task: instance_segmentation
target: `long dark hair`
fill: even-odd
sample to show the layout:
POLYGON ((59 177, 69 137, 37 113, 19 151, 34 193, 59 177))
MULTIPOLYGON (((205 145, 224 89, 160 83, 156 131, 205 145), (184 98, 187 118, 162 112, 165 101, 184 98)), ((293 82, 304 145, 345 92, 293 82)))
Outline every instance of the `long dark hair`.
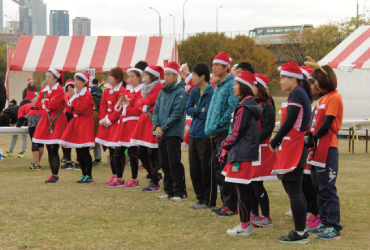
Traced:
POLYGON ((270 96, 267 91, 265 87, 261 84, 258 81, 256 85, 255 83, 255 85, 257 88, 259 92, 258 99, 259 99, 263 102, 266 102, 270 100, 270 96))
POLYGON ((306 92, 310 100, 311 103, 313 101, 312 92, 311 94, 311 89, 310 85, 306 79, 297 79, 298 85, 302 87, 306 92))
POLYGON ((253 96, 253 92, 252 89, 245 84, 242 83, 236 80, 236 81, 239 85, 240 96, 239 99, 242 100, 247 96, 249 95, 253 96))
POLYGON ((62 87, 63 84, 61 78, 56 77, 52 71, 48 70, 48 72, 49 72, 53 75, 54 79, 57 79, 57 83, 59 83, 62 87))

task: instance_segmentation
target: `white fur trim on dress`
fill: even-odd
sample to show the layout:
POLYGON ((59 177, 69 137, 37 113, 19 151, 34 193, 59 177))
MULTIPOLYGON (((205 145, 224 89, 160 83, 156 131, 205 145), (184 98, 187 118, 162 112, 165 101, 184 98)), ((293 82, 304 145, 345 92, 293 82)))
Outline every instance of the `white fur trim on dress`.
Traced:
POLYGON ((49 90, 56 90, 59 85, 58 81, 55 85, 54 83, 54 86, 50 89, 51 88, 47 85, 46 84, 45 88, 41 91, 44 92, 48 91, 48 93, 51 94, 51 92, 49 93, 49 90))
POLYGON ((37 139, 33 138, 32 141, 32 142, 37 143, 50 145, 51 144, 58 144, 59 140, 60 139, 47 140, 41 139, 37 139))
POLYGON ((313 165, 318 167, 325 168, 326 167, 326 163, 316 162, 318 161, 314 161, 310 160, 312 161, 308 161, 306 162, 310 165, 313 165))
POLYGON ((132 146, 139 146, 139 145, 151 148, 158 148, 158 143, 150 143, 145 141, 133 139, 131 139, 130 142, 131 145, 132 143, 132 146))
POLYGON ((109 142, 106 141, 99 138, 95 138, 95 143, 97 143, 104 146, 109 147, 109 142))
POLYGON ((103 125, 106 120, 104 117, 103 119, 99 120, 99 124, 102 125, 103 125))
POLYGON ((124 118, 123 117, 122 122, 132 121, 135 120, 139 120, 139 116, 132 116, 124 118))
POLYGON ((118 101, 114 108, 114 110, 118 112, 122 109, 122 105, 119 105, 118 101))
POLYGON ((79 98, 79 95, 75 94, 70 98, 70 99, 67 104, 69 107, 72 107, 72 103, 75 99, 79 98))
POLYGON ((105 117, 105 120, 109 126, 113 124, 112 123, 109 119, 107 114, 105 117))
POLYGON ((144 105, 142 110, 144 114, 145 113, 146 113, 148 109, 148 106, 146 105, 144 105))
POLYGON ((284 174, 294 171, 295 168, 296 170, 296 166, 294 167, 292 167, 288 169, 284 169, 272 170, 271 174, 275 175, 276 174, 284 174))
POLYGON ((123 105, 122 114, 124 116, 126 116, 126 112, 128 105, 129 104, 125 104, 123 105))
POLYGON ((89 147, 93 147, 95 146, 95 142, 84 143, 82 144, 77 144, 61 140, 60 139, 58 144, 64 147, 65 148, 78 148, 89 147))

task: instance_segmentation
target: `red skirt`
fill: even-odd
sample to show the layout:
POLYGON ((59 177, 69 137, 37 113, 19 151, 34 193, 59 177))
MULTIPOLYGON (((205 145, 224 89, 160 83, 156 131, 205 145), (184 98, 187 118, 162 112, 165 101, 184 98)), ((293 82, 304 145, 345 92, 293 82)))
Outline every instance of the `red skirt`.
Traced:
POLYGON ((158 148, 158 139, 153 133, 153 124, 148 114, 144 113, 142 114, 141 114, 137 124, 131 138, 130 143, 133 146, 143 146, 151 148, 158 148))
POLYGON ((79 116, 71 119, 66 128, 59 142, 60 145, 65 148, 73 148, 94 147, 95 145, 94 128, 94 124, 93 120, 91 116, 79 116))
MULTIPOLYGON (((107 128, 103 125, 100 125, 98 131, 97 136, 96 134, 95 142, 102 145, 106 147, 109 147, 109 139, 111 128, 111 126, 107 128)), ((114 125, 113 123, 112 127, 114 125)))
MULTIPOLYGON (((51 124, 48 117, 47 112, 45 112, 41 117, 39 122, 34 133, 32 141, 35 143, 46 144, 50 145, 51 144, 58 144, 61 137, 67 125, 67 119, 64 113, 62 112, 53 123, 53 134, 49 128, 51 124)), ((51 114, 51 119, 52 121, 55 117, 57 113, 53 114, 51 114)))
POLYGON ((188 130, 185 135, 184 138, 183 142, 182 143, 182 147, 183 145, 186 149, 187 148, 189 147, 190 135, 190 130, 188 130))
POLYGON ((256 171, 256 167, 252 166, 252 162, 245 161, 243 162, 239 162, 239 167, 240 165, 238 172, 233 172, 232 170, 234 163, 235 162, 233 162, 226 164, 222 172, 222 173, 225 177, 225 181, 233 183, 246 184, 250 184, 253 179, 255 174, 254 172, 256 171))
POLYGON ((268 141, 262 144, 260 144, 260 158, 259 156, 260 161, 258 161, 252 162, 253 172, 252 182, 253 181, 261 181, 268 180, 277 179, 277 176, 271 173, 275 164, 276 158, 276 154, 271 151, 268 145, 269 145, 269 139, 268 141))
POLYGON ((128 147, 132 146, 131 142, 130 142, 134 131, 138 122, 138 117, 122 117, 113 125, 112 126, 111 130, 112 132, 109 141, 109 145, 112 147, 128 147))

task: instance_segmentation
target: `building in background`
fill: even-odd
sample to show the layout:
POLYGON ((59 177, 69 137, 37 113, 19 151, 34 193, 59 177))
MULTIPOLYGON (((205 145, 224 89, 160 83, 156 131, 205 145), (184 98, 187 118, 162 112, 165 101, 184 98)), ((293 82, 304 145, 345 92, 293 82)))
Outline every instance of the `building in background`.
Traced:
POLYGON ((4 33, 15 33, 19 32, 19 22, 17 21, 6 21, 4 29, 3 28, 4 33))
POLYGON ((0 0, 0 32, 3 31, 3 15, 4 17, 3 8, 3 0, 0 0))
POLYGON ((90 19, 86 17, 75 17, 77 18, 73 19, 73 36, 90 36, 91 34, 91 19, 90 19))
POLYGON ((50 10, 49 19, 49 25, 50 31, 49 35, 54 36, 69 36, 69 15, 68 11, 64 10, 50 10))
POLYGON ((47 7, 43 0, 11 0, 19 5, 19 8, 20 32, 24 32, 27 35, 43 35, 43 36, 47 35, 47 7))

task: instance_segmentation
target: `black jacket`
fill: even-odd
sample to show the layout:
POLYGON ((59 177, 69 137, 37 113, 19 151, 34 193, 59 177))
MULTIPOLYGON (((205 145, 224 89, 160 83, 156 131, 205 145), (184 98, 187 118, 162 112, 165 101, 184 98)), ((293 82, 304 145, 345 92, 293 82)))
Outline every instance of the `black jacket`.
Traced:
POLYGON ((6 100, 6 91, 5 86, 1 79, 0 80, 0 112, 5 108, 6 100))
MULTIPOLYGON (((264 142, 267 138, 271 137, 271 135, 275 127, 275 116, 276 116, 274 107, 272 105, 269 101, 265 101, 267 102, 262 103, 262 107, 263 111, 262 115, 260 119, 262 129, 261 130, 259 134, 259 142, 260 144, 264 142)), ((259 99, 255 99, 255 101, 259 104, 261 101, 259 99)))
POLYGON ((234 111, 234 121, 232 125, 232 133, 223 141, 222 145, 223 149, 227 150, 227 163, 238 161, 240 162, 245 161, 254 161, 258 160, 259 152, 259 130, 258 121, 261 117, 263 111, 261 107, 255 102, 253 98, 246 98, 242 103, 238 103, 234 111), (243 107, 242 113, 238 115, 238 111, 242 108, 243 107))
POLYGON ((10 124, 16 124, 17 122, 18 113, 19 107, 18 105, 12 105, 14 106, 9 106, 7 109, 3 110, 4 115, 6 112, 9 116, 11 121, 10 120, 10 124))

